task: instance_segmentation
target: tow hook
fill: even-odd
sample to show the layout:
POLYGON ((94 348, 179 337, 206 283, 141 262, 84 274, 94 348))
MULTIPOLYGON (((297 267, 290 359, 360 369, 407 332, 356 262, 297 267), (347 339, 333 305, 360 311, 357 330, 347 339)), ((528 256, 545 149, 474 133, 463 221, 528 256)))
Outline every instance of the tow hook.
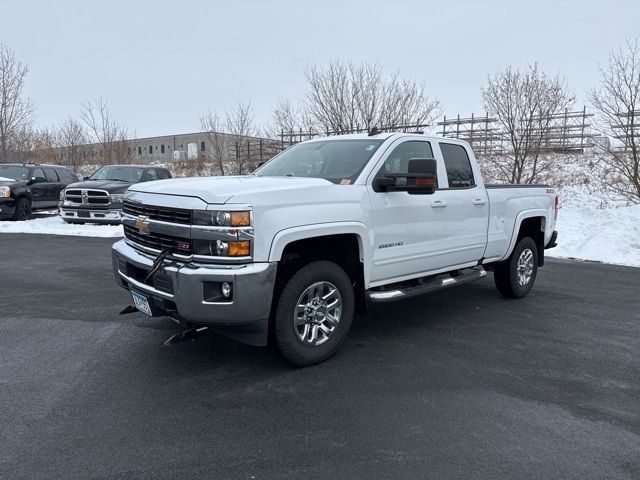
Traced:
POLYGON ((170 346, 174 344, 189 340, 194 341, 202 336, 207 333, 209 327, 203 327, 197 328, 193 327, 195 328, 190 328, 180 333, 174 335, 164 342, 164 346, 170 346))
POLYGON ((132 313, 139 312, 139 310, 134 306, 130 305, 125 307, 119 312, 119 315, 123 315, 132 313))

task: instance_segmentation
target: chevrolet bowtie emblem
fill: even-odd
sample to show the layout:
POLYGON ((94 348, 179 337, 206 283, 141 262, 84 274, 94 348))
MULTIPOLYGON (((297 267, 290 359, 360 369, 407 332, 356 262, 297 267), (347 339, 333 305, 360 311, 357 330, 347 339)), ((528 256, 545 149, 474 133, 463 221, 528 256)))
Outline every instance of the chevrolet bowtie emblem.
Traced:
POLYGON ((149 217, 138 217, 135 224, 141 233, 148 233, 148 229, 150 224, 151 223, 147 221, 149 217))

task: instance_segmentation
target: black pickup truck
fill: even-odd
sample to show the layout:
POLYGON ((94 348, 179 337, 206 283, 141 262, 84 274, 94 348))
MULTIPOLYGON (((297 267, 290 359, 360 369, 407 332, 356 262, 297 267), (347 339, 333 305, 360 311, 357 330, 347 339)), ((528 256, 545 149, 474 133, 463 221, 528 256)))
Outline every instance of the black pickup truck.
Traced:
POLYGON ((79 180, 70 169, 59 165, 37 164, 23 164, 11 163, 9 164, 0 164, 0 219, 27 220, 31 215, 32 211, 41 210, 56 209, 58 204, 60 192, 68 185, 79 180))
POLYGON ((171 174, 168 169, 159 166, 139 165, 109 165, 101 168, 81 182, 71 184, 60 194, 59 213, 60 217, 67 223, 92 223, 119 224, 123 205, 123 196, 128 187, 136 183, 172 178, 171 174))

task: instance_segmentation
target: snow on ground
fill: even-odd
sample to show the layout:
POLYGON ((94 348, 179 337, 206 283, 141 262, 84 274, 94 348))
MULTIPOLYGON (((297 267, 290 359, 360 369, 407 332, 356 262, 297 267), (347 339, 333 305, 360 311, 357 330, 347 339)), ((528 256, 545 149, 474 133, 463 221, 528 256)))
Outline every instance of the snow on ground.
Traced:
MULTIPOLYGON (((630 206, 617 206, 613 201, 606 207, 598 200, 578 190, 567 191, 566 202, 562 202, 563 197, 561 192, 561 205, 557 226, 559 234, 557 247, 546 251, 546 255, 552 257, 571 258, 640 267, 640 205, 630 206)), ((121 226, 109 226, 93 224, 79 225, 66 224, 56 215, 35 214, 33 219, 24 222, 0 221, 0 234, 5 233, 48 234, 99 237, 122 237, 123 233, 121 226)))
POLYGON ((9 221, 0 221, 0 234, 5 233, 48 234, 76 236, 103 237, 123 237, 123 229, 121 225, 116 225, 80 224, 77 225, 65 223, 57 214, 50 213, 46 214, 39 213, 35 213, 32 219, 23 222, 9 221))

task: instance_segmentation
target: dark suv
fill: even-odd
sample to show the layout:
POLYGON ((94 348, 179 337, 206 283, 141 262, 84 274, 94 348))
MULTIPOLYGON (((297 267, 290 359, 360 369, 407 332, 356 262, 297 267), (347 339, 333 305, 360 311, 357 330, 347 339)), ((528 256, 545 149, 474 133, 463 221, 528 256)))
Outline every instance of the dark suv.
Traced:
POLYGON ((60 195, 59 212, 61 218, 68 223, 96 223, 119 224, 121 214, 124 193, 128 187, 135 183, 172 178, 170 172, 165 168, 156 166, 124 165, 109 165, 101 168, 83 181, 69 185, 60 195))
POLYGON ((32 211, 38 210, 57 209, 60 192, 68 185, 78 180, 77 176, 69 169, 63 166, 42 164, 0 164, 0 219, 12 218, 16 220, 27 220, 31 215, 32 211))

